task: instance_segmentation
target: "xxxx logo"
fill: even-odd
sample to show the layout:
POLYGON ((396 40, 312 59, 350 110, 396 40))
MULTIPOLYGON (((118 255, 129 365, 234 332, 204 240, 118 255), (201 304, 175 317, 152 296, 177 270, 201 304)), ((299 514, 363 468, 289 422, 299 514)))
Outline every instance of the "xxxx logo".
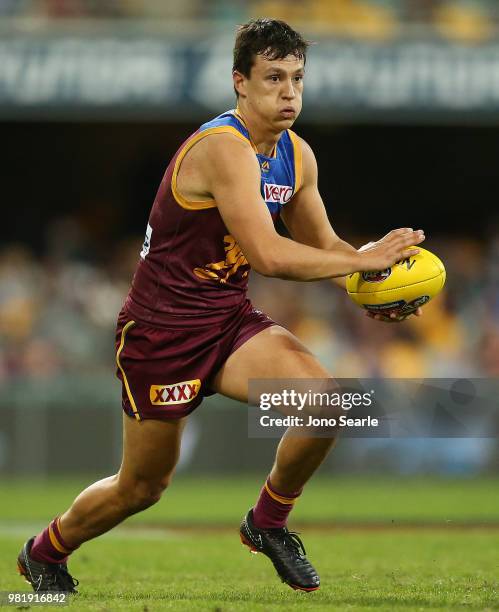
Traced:
POLYGON ((193 400, 198 394, 201 387, 201 381, 197 379, 166 385, 150 385, 150 400, 153 405, 170 405, 187 403, 193 400))

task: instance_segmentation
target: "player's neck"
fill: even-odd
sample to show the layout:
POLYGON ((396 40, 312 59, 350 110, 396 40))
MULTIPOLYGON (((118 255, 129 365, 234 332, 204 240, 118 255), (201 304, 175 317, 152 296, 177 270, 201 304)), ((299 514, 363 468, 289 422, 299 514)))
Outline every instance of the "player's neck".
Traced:
POLYGON ((258 153, 270 157, 272 155, 282 133, 282 131, 278 132, 277 133, 268 129, 258 118, 253 116, 247 109, 242 108, 238 105, 236 112, 237 114, 242 120, 249 133, 251 142, 258 153))

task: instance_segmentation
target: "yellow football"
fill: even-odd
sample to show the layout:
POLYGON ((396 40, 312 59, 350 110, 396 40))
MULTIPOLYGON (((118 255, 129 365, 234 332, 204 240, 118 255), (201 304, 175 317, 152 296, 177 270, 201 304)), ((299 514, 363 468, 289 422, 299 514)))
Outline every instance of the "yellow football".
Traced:
POLYGON ((440 292, 444 285, 446 277, 446 272, 442 261, 435 255, 429 251, 418 246, 419 253, 398 262, 390 268, 379 271, 357 272, 347 277, 346 285, 348 294, 358 305, 374 313, 386 315, 395 312, 403 315, 412 313, 419 307, 427 303, 440 292))

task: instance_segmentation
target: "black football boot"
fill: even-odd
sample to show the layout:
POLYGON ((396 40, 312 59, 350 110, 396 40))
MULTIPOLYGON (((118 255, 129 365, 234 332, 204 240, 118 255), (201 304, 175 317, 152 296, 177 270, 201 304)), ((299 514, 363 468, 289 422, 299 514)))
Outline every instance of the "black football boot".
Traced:
POLYGON ((37 592, 63 592, 75 594, 77 592, 75 588, 79 583, 69 574, 66 563, 53 564, 49 563, 43 563, 36 561, 29 556, 34 539, 34 536, 25 543, 18 557, 17 563, 19 572, 33 588, 37 592))
POLYGON ((310 592, 318 589, 320 585, 320 579, 316 571, 306 557, 306 551, 300 538, 296 533, 288 531, 287 527, 262 529, 256 527, 253 522, 253 513, 251 509, 241 523, 240 534, 242 543, 250 548, 250 551, 256 553, 260 552, 269 557, 282 581, 294 589, 310 592))

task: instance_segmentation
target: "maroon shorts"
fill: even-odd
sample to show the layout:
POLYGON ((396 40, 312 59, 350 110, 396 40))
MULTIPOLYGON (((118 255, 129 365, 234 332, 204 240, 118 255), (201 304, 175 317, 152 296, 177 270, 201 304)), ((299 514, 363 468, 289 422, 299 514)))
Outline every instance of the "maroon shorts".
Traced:
POLYGON ((260 311, 254 309, 248 299, 236 313, 216 324, 182 328, 174 327, 155 326, 135 320, 123 309, 119 314, 116 337, 117 376, 122 381, 122 404, 124 412, 138 419, 168 419, 186 416, 201 404, 204 397, 214 394, 209 384, 232 353, 254 335, 276 323, 260 311))

